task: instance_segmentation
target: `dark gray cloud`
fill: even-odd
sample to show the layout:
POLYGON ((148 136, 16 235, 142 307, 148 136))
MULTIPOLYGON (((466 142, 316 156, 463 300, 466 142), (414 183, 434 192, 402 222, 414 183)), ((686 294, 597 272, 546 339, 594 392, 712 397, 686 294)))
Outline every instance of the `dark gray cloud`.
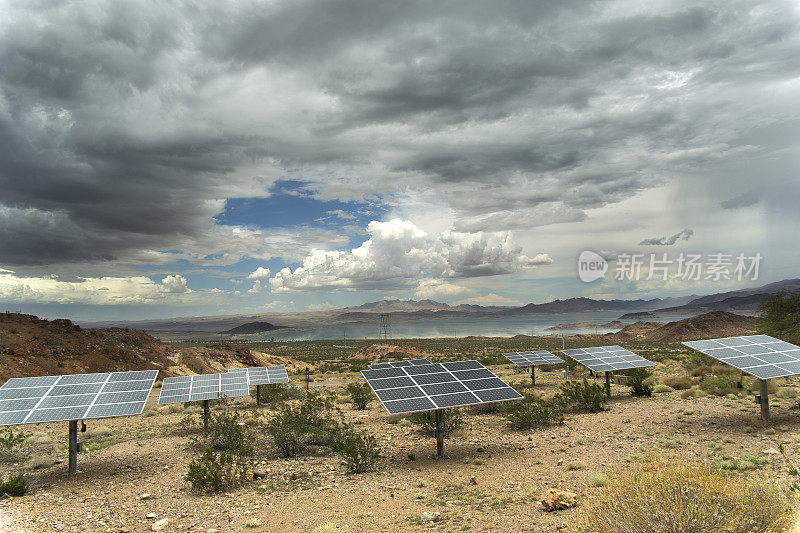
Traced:
POLYGON ((673 180, 705 180, 734 198, 712 202, 727 209, 741 205, 755 178, 745 162, 754 157, 781 162, 765 180, 781 180, 795 155, 786 141, 798 104, 780 91, 800 74, 797 5, 788 1, 641 5, 634 12, 624 2, 402 2, 355 0, 154 4, 150 2, 11 2, 0 10, 0 264, 17 265, 119 261, 158 262, 160 250, 180 248, 191 261, 226 252, 229 262, 249 252, 266 258, 297 240, 236 235, 212 222, 228 197, 265 195, 273 182, 290 173, 321 199, 379 198, 401 205, 406 191, 426 191, 452 210, 454 230, 472 232, 502 230, 585 220, 587 212, 673 180))
POLYGON ((639 242, 639 245, 671 246, 679 241, 686 241, 690 239, 694 233, 694 231, 690 229, 685 229, 673 235, 646 239, 639 242))

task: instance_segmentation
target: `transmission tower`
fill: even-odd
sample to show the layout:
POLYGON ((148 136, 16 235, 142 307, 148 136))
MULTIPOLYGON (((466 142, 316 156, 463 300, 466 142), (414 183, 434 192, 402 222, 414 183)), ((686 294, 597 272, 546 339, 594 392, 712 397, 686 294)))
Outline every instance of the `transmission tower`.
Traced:
POLYGON ((390 315, 388 314, 380 314, 380 332, 379 337, 384 338, 382 339, 387 339, 391 338, 391 334, 390 315))

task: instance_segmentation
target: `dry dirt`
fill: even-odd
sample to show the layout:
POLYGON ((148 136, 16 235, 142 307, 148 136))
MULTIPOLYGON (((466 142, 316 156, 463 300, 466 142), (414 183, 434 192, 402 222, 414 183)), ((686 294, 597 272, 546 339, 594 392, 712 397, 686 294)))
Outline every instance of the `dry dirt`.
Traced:
MULTIPOLYGON (((197 495, 182 481, 189 462, 197 453, 177 427, 184 413, 89 421, 90 432, 102 425, 106 447, 78 455, 79 475, 65 476, 66 463, 30 471, 31 491, 23 497, 0 500, 0 531, 150 531, 153 523, 166 517, 170 524, 162 531, 244 531, 249 520, 260 519, 259 531, 309 532, 321 524, 336 523, 345 531, 544 531, 569 530, 570 520, 589 496, 598 491, 589 480, 593 474, 614 475, 657 458, 717 462, 725 457, 740 458, 747 454, 769 461, 746 472, 764 479, 781 479, 788 468, 783 457, 769 452, 784 441, 789 459, 797 459, 800 442, 800 412, 789 408, 797 403, 784 399, 772 404, 773 420, 766 426, 758 420, 758 406, 749 399, 704 398, 680 399, 680 391, 656 394, 651 398, 631 398, 628 387, 615 385, 608 412, 567 415, 565 425, 526 432, 510 431, 501 415, 476 414, 464 408, 465 427, 445 442, 446 458, 434 458, 435 440, 387 415, 376 401, 364 412, 342 405, 346 418, 376 435, 384 453, 378 471, 349 476, 335 455, 281 459, 266 439, 260 440, 258 469, 267 473, 269 479, 252 481, 231 493, 213 496, 197 495), (578 508, 552 513, 542 511, 537 497, 551 486, 580 494, 578 508), (424 512, 441 512, 437 523, 424 523, 421 518, 424 512), (577 460, 584 466, 573 470, 568 466, 577 460)), ((22 428, 28 433, 40 432, 60 443, 59 458, 65 461, 66 422, 22 428)), ((550 390, 561 380, 560 373, 537 372, 537 389, 550 390)), ((492 368, 512 384, 530 378, 505 366, 492 368)), ((249 397, 226 407, 240 411, 255 410, 249 397)), ((342 384, 319 382, 312 387, 337 388, 342 384)), ((3 462, 0 471, 9 473, 16 465, 3 462)), ((157 394, 155 390, 149 402, 154 406, 157 394)), ((268 414, 270 409, 262 406, 258 412, 268 414)))

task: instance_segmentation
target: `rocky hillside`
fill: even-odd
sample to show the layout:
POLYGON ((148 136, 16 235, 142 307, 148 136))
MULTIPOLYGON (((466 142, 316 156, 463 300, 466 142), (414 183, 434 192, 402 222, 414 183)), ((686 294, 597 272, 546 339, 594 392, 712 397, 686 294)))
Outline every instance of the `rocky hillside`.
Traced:
POLYGON ((32 315, 0 313, 0 383, 12 377, 133 370, 160 369, 160 378, 171 375, 219 372, 231 367, 273 365, 286 365, 290 371, 305 368, 306 364, 253 351, 241 346, 222 344, 198 348, 178 348, 137 330, 121 328, 83 329, 66 319, 48 321, 32 315))
POLYGON ((627 326, 616 333, 607 335, 617 341, 639 340, 650 341, 680 341, 755 334, 757 329, 757 317, 740 315, 722 311, 714 311, 682 320, 666 323, 641 321, 627 326))

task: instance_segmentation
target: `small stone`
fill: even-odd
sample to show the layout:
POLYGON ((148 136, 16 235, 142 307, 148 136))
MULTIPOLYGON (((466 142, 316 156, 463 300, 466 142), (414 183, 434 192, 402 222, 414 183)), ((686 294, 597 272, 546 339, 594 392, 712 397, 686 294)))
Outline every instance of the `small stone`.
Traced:
POLYGON ((551 512, 572 507, 577 503, 577 494, 556 489, 550 488, 541 499, 540 502, 545 511, 551 512))
POLYGON ((559 466, 563 465, 563 459, 558 459, 557 464, 557 466, 559 466))
POLYGON ((214 528, 210 528, 206 530, 206 533, 219 533, 219 530, 214 528))
POLYGON ((441 513, 438 511, 431 512, 427 511, 421 514, 421 519, 423 523, 433 523, 441 521, 441 513))
POLYGON ((147 519, 155 519, 156 515, 155 513, 148 513, 146 516, 147 519))
POLYGON ((149 493, 142 493, 139 497, 140 500, 150 500, 155 499, 155 496, 149 493))
POLYGON ((477 481, 476 476, 471 476, 469 482, 470 485, 477 485, 477 481))
POLYGON ((152 524, 151 529, 153 531, 160 531, 167 527, 169 523, 169 519, 168 518, 164 518, 162 519, 157 521, 152 524))
POLYGON ((257 471, 253 471, 253 479, 265 479, 267 478, 267 474, 263 472, 257 471))
POLYGON ((779 450, 773 448, 769 448, 762 451, 763 454, 780 454, 779 450))

